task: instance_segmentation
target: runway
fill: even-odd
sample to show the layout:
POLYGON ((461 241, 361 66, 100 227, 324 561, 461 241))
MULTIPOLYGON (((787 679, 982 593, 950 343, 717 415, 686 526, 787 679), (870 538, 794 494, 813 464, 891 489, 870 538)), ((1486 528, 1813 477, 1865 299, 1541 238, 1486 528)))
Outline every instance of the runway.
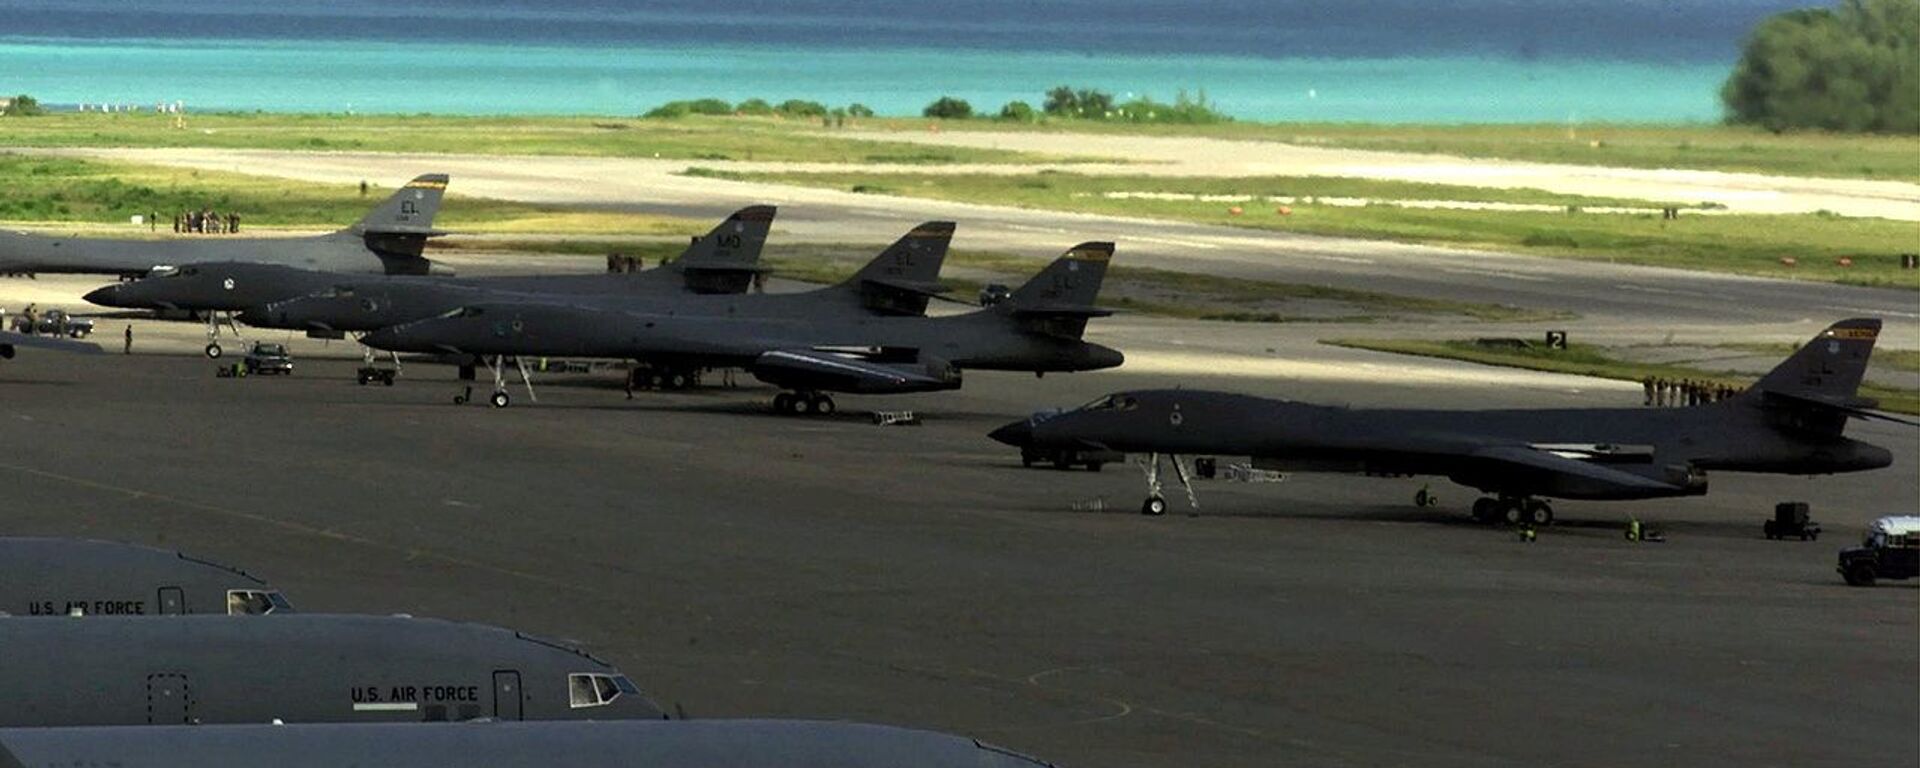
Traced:
POLYGON ((958 203, 678 175, 689 167, 715 165, 700 161, 551 157, 504 157, 199 149, 34 150, 335 183, 406 178, 421 172, 450 172, 453 207, 461 195, 719 219, 740 206, 767 202, 781 206, 773 241, 887 243, 921 220, 957 220, 955 249, 1006 251, 1045 260, 1084 240, 1114 240, 1119 264, 1577 313, 1584 330, 1657 337, 1736 332, 1756 325, 1789 326, 1811 332, 1840 317, 1870 315, 1890 321, 1883 343, 1920 348, 1920 312, 1908 291, 1743 277, 1672 269, 1182 223, 958 203))
MULTIPOLYGON (((1210 376, 1175 365, 1043 378, 973 373, 958 394, 844 399, 832 420, 793 420, 763 413, 768 387, 623 397, 614 378, 543 377, 537 404, 498 410, 452 404, 452 370, 413 365, 395 388, 354 386, 351 362, 304 356, 293 378, 213 379, 211 362, 189 355, 75 356, 28 351, 0 366, 6 533, 96 536, 174 547, 244 567, 281 585, 302 610, 404 613, 486 621, 582 642, 632 675, 650 695, 695 717, 798 716, 898 723, 964 733, 1072 766, 1898 764, 1911 757, 1920 703, 1920 584, 1848 589, 1833 571, 1834 549, 1856 539, 1864 522, 1920 499, 1920 436, 1869 424, 1851 433, 1894 450, 1893 470, 1814 479, 1716 475, 1709 497, 1625 505, 1561 503, 1559 524, 1530 546, 1463 520, 1471 491, 1440 483, 1441 508, 1413 509, 1418 480, 1299 475, 1277 485, 1200 484, 1201 516, 1140 517, 1141 477, 1120 465, 1099 473, 1027 470, 983 432, 1040 406, 1075 404, 1112 389, 1184 383, 1355 404, 1634 405, 1638 390, 1577 379, 1328 349, 1323 374, 1210 376), (1814 544, 1763 541, 1759 525, 1775 500, 1808 499, 1829 534, 1814 544), (1627 544, 1618 528, 1629 510, 1670 534, 1667 544, 1627 544), (925 426, 873 427, 863 410, 914 408, 925 426)), ((1150 360, 1173 354, 1197 326, 1133 318, 1112 328, 1150 360)), ((1256 331, 1289 360, 1315 350, 1308 332, 1235 327, 1217 332, 1219 345, 1251 344, 1256 331)))

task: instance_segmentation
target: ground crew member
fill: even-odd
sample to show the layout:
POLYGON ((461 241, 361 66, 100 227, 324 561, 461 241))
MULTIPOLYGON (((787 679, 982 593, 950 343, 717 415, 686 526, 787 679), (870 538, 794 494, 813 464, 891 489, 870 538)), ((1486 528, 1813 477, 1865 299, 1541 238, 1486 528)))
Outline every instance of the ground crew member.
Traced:
POLYGON ((1651 376, 1645 376, 1642 380, 1644 395, 1644 401, 1643 406, 1654 406, 1655 390, 1655 379, 1651 376))
POLYGON ((134 334, 130 323, 125 327, 124 334, 124 339, 123 354, 130 355, 132 350, 134 334))
POLYGON ((1628 541, 1637 542, 1641 540, 1642 534, 1642 523, 1633 517, 1630 517, 1626 527, 1626 538, 1628 541))
POLYGON ((625 380, 625 391, 626 399, 631 400, 634 398, 635 380, 638 374, 638 370, 629 368, 625 380))

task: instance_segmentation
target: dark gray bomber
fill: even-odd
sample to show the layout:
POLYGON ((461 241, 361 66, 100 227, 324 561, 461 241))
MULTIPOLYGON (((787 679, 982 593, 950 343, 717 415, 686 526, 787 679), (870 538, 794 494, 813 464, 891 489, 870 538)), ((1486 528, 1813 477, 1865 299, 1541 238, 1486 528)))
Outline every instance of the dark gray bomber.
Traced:
POLYGON ((426 240, 439 233, 431 228, 449 179, 444 173, 418 176, 352 226, 328 234, 299 238, 249 238, 233 236, 202 236, 149 240, 56 236, 0 231, 0 273, 70 273, 144 276, 162 268, 212 261, 231 261, 270 264, 325 271, 394 274, 425 274, 440 270, 422 255, 426 240))
POLYGON ((661 711, 615 668, 576 649, 491 626, 403 617, 293 614, 238 621, 221 615, 0 620, 0 727, 289 722, 390 722, 475 719, 625 719, 662 717, 661 711))
POLYGON ((15 616, 129 616, 208 613, 235 615, 292 612, 292 607, 280 592, 263 581, 240 570, 163 549, 101 540, 25 537, 0 537, 0 614, 15 616))
POLYGON ((1678 409, 1631 408, 1452 411, 1404 409, 1354 409, 1199 390, 1161 390, 1117 393, 1045 420, 1016 422, 993 431, 992 438, 1012 445, 1053 450, 1107 449, 1146 455, 1150 495, 1142 511, 1159 515, 1167 509, 1158 482, 1159 454, 1171 455, 1183 486, 1188 483, 1178 454, 1250 456, 1255 468, 1396 475, 1439 475, 1493 495, 1476 501, 1473 516, 1484 521, 1550 523, 1553 509, 1542 498, 1625 500, 1705 494, 1708 470, 1805 475, 1871 470, 1891 465, 1888 450, 1843 436, 1849 418, 1900 420, 1873 412, 1874 402, 1856 395, 1882 322, 1877 319, 1852 319, 1834 323, 1739 396, 1714 403, 1678 409))
POLYGON ((790 413, 826 413, 835 408, 829 392, 889 394, 957 389, 963 368, 1042 373, 1096 370, 1118 366, 1124 359, 1118 351, 1082 340, 1087 320, 1109 314, 1093 305, 1113 252, 1112 243, 1082 243, 1054 261, 1002 303, 965 314, 940 317, 856 315, 824 307, 790 316, 684 315, 672 312, 623 312, 562 303, 507 303, 472 305, 448 316, 382 329, 362 339, 369 346, 392 351, 481 355, 495 358, 494 406, 508 405, 500 358, 506 355, 629 359, 673 367, 742 367, 763 381, 791 390, 775 397, 775 410, 790 413))
POLYGON ((836 768, 1039 768, 1047 764, 964 737, 888 726, 852 723, 769 720, 697 720, 559 723, 476 722, 427 725, 239 725, 191 727, 0 729, 0 768, 60 766, 116 766, 120 768, 340 768, 344 766, 381 766, 385 768, 440 768, 444 766, 485 766, 489 768, 836 768))

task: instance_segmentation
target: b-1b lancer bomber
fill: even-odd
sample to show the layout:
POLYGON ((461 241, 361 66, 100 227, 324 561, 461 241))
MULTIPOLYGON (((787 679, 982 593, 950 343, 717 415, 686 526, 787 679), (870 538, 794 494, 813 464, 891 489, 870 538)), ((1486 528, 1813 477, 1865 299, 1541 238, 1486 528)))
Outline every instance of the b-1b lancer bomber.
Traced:
POLYGON ((0 727, 293 722, 386 722, 493 719, 516 720, 661 718, 664 714, 619 670, 576 649, 499 628, 426 619, 297 613, 253 619, 206 616, 113 617, 78 619, 4 619, 0 629, 0 727))
POLYGON ((1159 480, 1160 454, 1172 455, 1176 475, 1191 497, 1192 487, 1179 455, 1208 454, 1249 457, 1258 469, 1367 473, 1373 475, 1439 475, 1489 494, 1472 505, 1476 520, 1545 525, 1554 519, 1548 499, 1629 500, 1706 494, 1709 471, 1810 475, 1879 469, 1892 464, 1888 449, 1844 437, 1845 425, 1855 417, 1913 423, 1871 410, 1877 403, 1856 395, 1882 323, 1877 319, 1852 319, 1834 323, 1740 395, 1714 403, 1683 408, 1480 410, 1353 409, 1202 390, 1158 390, 1115 393, 1054 417, 1005 425, 990 435, 1005 444, 1049 450, 1111 450, 1144 455, 1150 491, 1142 512, 1157 515, 1167 511, 1159 480))
POLYGON ((502 358, 531 356, 629 359, 671 367, 740 367, 764 381, 789 390, 774 397, 776 412, 826 414, 836 407, 829 393, 890 394, 957 389, 964 369, 1045 372, 1087 371, 1119 366, 1124 358, 1118 351, 1082 340, 1087 319, 1110 314, 1093 305, 1114 249, 1111 243, 1084 243, 1069 250, 1001 303, 964 314, 937 317, 877 316, 828 307, 770 317, 617 311, 570 304, 503 303, 471 305, 447 316, 383 329, 363 337, 368 346, 395 351, 478 355, 491 358, 495 387, 491 402, 498 408, 508 405, 502 358))
POLYGON ((771 206, 751 206, 735 212, 664 267, 637 273, 508 276, 465 278, 431 275, 379 275, 351 274, 245 261, 210 261, 185 265, 147 278, 102 287, 86 294, 86 301, 114 308, 183 311, 206 314, 208 325, 208 357, 219 357, 221 316, 236 313, 248 324, 307 331, 309 335, 339 338, 347 332, 363 332, 395 323, 437 315, 464 302, 499 297, 583 301, 595 296, 608 300, 688 294, 740 293, 748 289, 756 274, 765 270, 758 262, 776 209, 771 206))
POLYGON ((193 263, 229 261, 277 265, 332 272, 391 274, 422 274, 446 272, 421 255, 428 239, 441 233, 431 228, 449 179, 441 173, 416 177, 356 223, 339 231, 311 237, 291 238, 196 237, 152 240, 55 236, 0 231, 0 273, 27 274, 40 273, 107 274, 131 277, 143 276, 193 263))
POLYGON ((889 726, 839 722, 775 720, 676 720, 592 722, 399 724, 318 724, 0 729, 0 768, 63 766, 118 766, 122 768, 341 768, 345 766, 380 766, 384 768, 442 768, 446 766, 484 766, 488 768, 829 768, 1046 768, 1047 763, 961 736, 889 726))
POLYGON ((96 540, 28 537, 0 537, 0 616, 105 616, 195 614, 249 615, 291 613, 292 607, 282 594, 262 580, 237 569, 167 550, 137 545, 96 540))

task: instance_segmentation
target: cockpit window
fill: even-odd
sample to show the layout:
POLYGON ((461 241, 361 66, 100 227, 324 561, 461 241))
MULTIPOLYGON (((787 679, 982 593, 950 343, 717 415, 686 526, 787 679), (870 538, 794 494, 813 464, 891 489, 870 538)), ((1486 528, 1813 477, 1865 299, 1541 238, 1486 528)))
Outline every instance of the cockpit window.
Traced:
POLYGON ((1131 395, 1119 394, 1103 396, 1083 406, 1077 410, 1086 411, 1105 411, 1109 410, 1130 411, 1138 408, 1138 400, 1131 395))
POLYGON ((574 673, 568 675, 568 683, 570 707, 575 709, 605 706, 614 702, 617 698, 626 693, 638 693, 637 688, 623 676, 589 673, 574 673))
POLYGON ((228 590, 227 595, 227 606, 229 615, 262 615, 280 612, 291 612, 292 607, 280 593, 260 590, 228 590))

